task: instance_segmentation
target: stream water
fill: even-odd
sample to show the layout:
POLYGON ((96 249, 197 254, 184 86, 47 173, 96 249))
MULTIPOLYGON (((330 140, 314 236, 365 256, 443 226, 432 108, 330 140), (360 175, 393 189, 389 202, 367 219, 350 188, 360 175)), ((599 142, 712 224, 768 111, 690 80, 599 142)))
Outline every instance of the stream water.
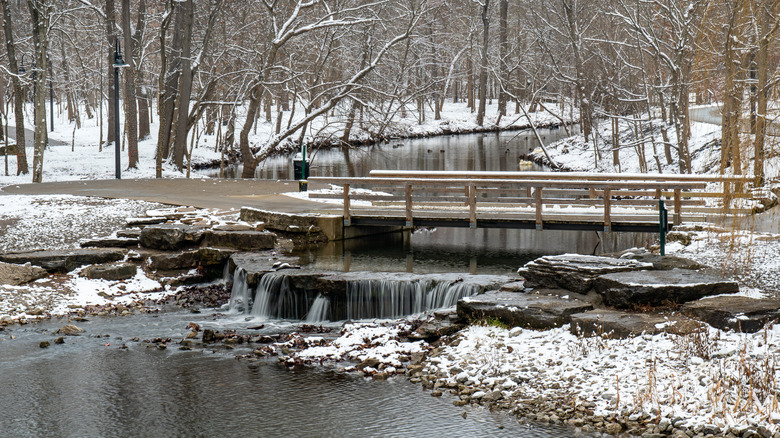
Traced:
MULTIPOLYGON (((448 395, 437 399, 402 377, 379 382, 325 368, 289 370, 273 360, 253 362, 235 360, 234 350, 180 351, 174 341, 167 350, 150 347, 138 340, 157 338, 183 339, 188 322, 196 322, 205 328, 247 330, 258 322, 247 313, 217 314, 194 314, 181 311, 128 317, 100 318, 77 324, 88 331, 82 336, 66 337, 65 344, 39 348, 41 340, 53 342, 55 330, 67 322, 63 320, 9 327, 0 332, 0 431, 13 436, 55 436, 70 437, 135 436, 394 437, 559 437, 576 435, 572 429, 545 425, 524 426, 508 415, 475 407, 455 407, 448 395)), ((615 251, 643 244, 645 235, 512 230, 425 229, 417 231, 328 244, 295 252, 305 269, 348 272, 365 271, 510 275, 526 262, 541 255, 574 252, 589 254, 615 251)), ((530 132, 454 136, 391 142, 360 149, 319 151, 311 156, 312 176, 363 176, 373 169, 472 170, 539 170, 536 166, 518 159, 538 145, 530 132)), ((258 178, 288 179, 293 171, 289 157, 270 158, 258 171, 258 178)), ((268 320, 258 334, 273 334, 291 330, 302 321, 268 320)), ((564 136, 563 129, 540 132, 546 142, 564 136)), ((311 312, 329 305, 319 297, 312 297, 311 312)), ((339 328, 340 323, 323 322, 339 328)))
MULTIPOLYGON (((273 360, 251 362, 234 360, 235 350, 179 351, 174 343, 167 349, 150 348, 131 337, 143 339, 162 337, 183 338, 187 321, 196 321, 214 328, 242 326, 242 322, 180 312, 156 315, 140 315, 128 318, 97 318, 77 324, 87 331, 83 335, 66 337, 64 344, 42 349, 37 346, 42 339, 54 341, 53 331, 65 324, 64 320, 8 328, 0 333, 0 430, 5 436, 108 437, 120 436, 167 437, 213 436, 288 437, 557 437, 573 435, 572 429, 550 426, 521 426, 512 416, 475 407, 456 408, 450 397, 436 398, 402 377, 380 382, 321 368, 288 370, 273 360)), ((288 329, 288 323, 268 323, 259 334, 288 329)))

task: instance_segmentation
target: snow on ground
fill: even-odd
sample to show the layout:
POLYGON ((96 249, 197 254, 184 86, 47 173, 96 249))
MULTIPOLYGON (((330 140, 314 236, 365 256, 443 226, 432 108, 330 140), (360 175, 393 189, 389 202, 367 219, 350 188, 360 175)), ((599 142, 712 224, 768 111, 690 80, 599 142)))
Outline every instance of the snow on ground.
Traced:
MULTIPOLYGON (((49 146, 44 153, 43 182, 77 180, 110 179, 115 177, 115 156, 113 143, 100 148, 101 131, 96 119, 88 119, 82 114, 83 125, 79 130, 58 113, 55 117, 55 130, 49 133, 49 138, 65 144, 58 146, 49 146)), ((476 115, 463 103, 449 103, 444 106, 441 120, 434 120, 432 114, 427 114, 424 122, 420 123, 414 112, 409 112, 405 118, 398 117, 384 132, 384 136, 392 138, 433 135, 449 132, 468 132, 481 128, 475 123, 476 115)), ((121 154, 122 166, 122 179, 155 178, 155 158, 158 124, 156 119, 151 127, 151 134, 147 139, 139 141, 139 166, 135 169, 128 169, 126 148, 121 154)), ((193 164, 212 163, 221 159, 222 153, 215 150, 217 135, 206 135, 199 125, 196 146, 192 152, 193 164)), ((340 138, 345 124, 339 118, 330 116, 326 119, 317 119, 309 127, 305 140, 340 138)), ((16 176, 16 155, 9 155, 7 159, 8 176, 4 170, 0 170, 0 185, 31 183, 31 174, 16 176)), ((275 124, 260 119, 250 135, 250 143, 253 147, 261 145, 274 135, 275 124)), ((516 114, 511 114, 500 119, 501 128, 524 128, 529 126, 527 119, 516 114)), ((351 140, 368 140, 377 127, 367 122, 362 129, 356 124, 352 132, 351 140)), ((557 123, 558 119, 547 112, 540 111, 530 114, 536 125, 546 125, 557 123)), ((484 128, 494 126, 496 121, 497 103, 488 105, 484 128)), ((185 177, 186 173, 179 173, 170 163, 164 163, 163 178, 185 177)), ((240 107, 236 129, 241 129, 246 108, 240 107)), ((191 177, 207 177, 209 171, 193 171, 191 177)), ((30 166, 33 156, 32 146, 25 149, 30 166)), ((27 112, 26 127, 30 130, 32 109, 27 112)), ((4 169, 6 156, 0 155, 0 169, 4 169)), ((283 115, 284 124, 290 115, 286 111, 283 115)), ((302 117, 303 113, 299 110, 294 117, 302 117)), ((271 120, 277 120, 275 111, 271 120)), ((103 139, 108 128, 104 126, 103 139)))
POLYGON ((143 215, 146 210, 159 207, 161 204, 131 200, 118 200, 61 195, 26 196, 22 195, 0 195, 0 252, 29 250, 34 249, 63 249, 77 247, 80 239, 107 236, 124 225, 126 218, 143 215))
POLYGON ((509 330, 494 327, 472 326, 461 332, 458 346, 448 346, 437 356, 430 359, 424 372, 443 376, 452 383, 463 383, 485 390, 501 390, 504 397, 530 401, 540 396, 593 406, 594 415, 646 413, 653 421, 683 419, 682 425, 714 424, 719 427, 761 425, 772 431, 778 430, 773 420, 780 418, 780 410, 776 398, 775 356, 780 352, 780 326, 753 334, 727 333, 712 329, 697 336, 648 335, 622 340, 575 337, 567 327, 541 332, 516 328, 509 330))

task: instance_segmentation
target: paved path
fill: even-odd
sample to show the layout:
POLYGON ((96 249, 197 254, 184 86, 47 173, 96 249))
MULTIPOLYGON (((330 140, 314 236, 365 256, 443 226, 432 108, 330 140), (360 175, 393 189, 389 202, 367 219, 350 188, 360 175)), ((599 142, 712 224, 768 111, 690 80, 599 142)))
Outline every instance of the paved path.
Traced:
MULTIPOLYGON (((34 147, 34 132, 28 129, 25 129, 25 141, 26 147, 34 147)), ((69 143, 49 138, 48 142, 49 146, 69 146, 69 143)), ((16 128, 12 126, 8 126, 8 134, 9 138, 16 138, 16 128)))
POLYGON ((12 185, 0 189, 0 195, 16 194, 33 195, 45 195, 64 194, 110 198, 142 200, 172 205, 192 206, 200 208, 239 209, 243 206, 294 213, 322 211, 328 207, 322 203, 280 195, 281 193, 298 191, 298 183, 294 181, 281 181, 230 179, 152 179, 120 180, 113 179, 107 180, 56 182, 36 184, 12 185))

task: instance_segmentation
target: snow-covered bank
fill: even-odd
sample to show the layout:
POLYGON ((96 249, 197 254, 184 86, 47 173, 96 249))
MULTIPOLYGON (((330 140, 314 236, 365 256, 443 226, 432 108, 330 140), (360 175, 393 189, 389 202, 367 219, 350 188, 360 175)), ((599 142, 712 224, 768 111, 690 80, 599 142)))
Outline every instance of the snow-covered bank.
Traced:
POLYGON ((516 414, 520 421, 566 424, 583 431, 600 431, 615 434, 625 432, 633 436, 656 433, 660 436, 752 436, 750 432, 779 437, 780 407, 777 401, 776 357, 780 350, 780 327, 772 326, 754 335, 725 332, 710 328, 685 335, 665 334, 640 336, 627 339, 611 339, 607 336, 586 338, 572 335, 568 326, 546 331, 473 325, 450 338, 443 338, 437 348, 420 341, 406 341, 401 334, 410 327, 408 321, 393 323, 345 324, 339 338, 327 342, 318 337, 303 338, 286 343, 305 347, 283 360, 289 365, 335 363, 346 360, 361 363, 343 369, 382 379, 403 371, 415 382, 423 384, 435 396, 447 390, 456 396, 455 405, 475 404, 500 407, 516 414))
MULTIPOLYGON (((43 182, 75 180, 110 179, 115 177, 114 147, 112 143, 100 148, 101 131, 95 119, 87 119, 84 114, 82 128, 77 129, 60 115, 55 121, 55 130, 49 133, 49 138, 63 142, 66 146, 49 146, 44 153, 43 182)), ((378 126, 367 121, 361 126, 356 122, 349 141, 358 144, 389 138, 413 138, 455 133, 464 133, 528 128, 530 124, 522 114, 514 114, 510 107, 510 114, 498 120, 496 102, 488 106, 484 126, 477 125, 476 116, 465 104, 448 102, 441 113, 441 120, 433 120, 433 114, 426 114, 425 121, 420 122, 415 113, 409 112, 406 117, 397 117, 377 136, 378 126)), ((122 178, 155 178, 155 157, 158 123, 152 123, 150 137, 139 142, 139 166, 134 169, 128 169, 126 145, 123 141, 122 164, 122 178)), ((309 127, 303 140, 308 144, 330 145, 342 137, 345 125, 345 117, 337 115, 323 119, 317 119, 309 127)), ((218 163, 224 156, 217 149, 217 135, 206 135, 202 126, 198 130, 192 153, 192 166, 194 170, 206 163, 218 163)), ((16 176, 16 156, 10 154, 7 158, 9 176, 4 171, 6 157, 0 154, 0 186, 14 184, 31 183, 31 174, 16 176)), ((253 147, 261 145, 275 134, 275 124, 260 119, 250 135, 250 143, 253 147)), ((560 120, 546 111, 529 113, 535 126, 546 126, 559 124, 560 120)), ((176 171, 170 163, 163 163, 163 178, 184 178, 187 174, 176 171)), ((208 172, 192 170, 191 177, 206 177, 208 172)), ((32 162, 33 147, 27 147, 28 163, 32 162)), ((290 115, 288 111, 281 114, 285 122, 290 115)), ((239 123, 244 116, 241 112, 246 108, 239 108, 239 123)), ((304 115, 299 110, 296 119, 304 115)), ((277 120, 275 112, 271 120, 277 120)), ((240 130, 241 122, 235 126, 240 130)))

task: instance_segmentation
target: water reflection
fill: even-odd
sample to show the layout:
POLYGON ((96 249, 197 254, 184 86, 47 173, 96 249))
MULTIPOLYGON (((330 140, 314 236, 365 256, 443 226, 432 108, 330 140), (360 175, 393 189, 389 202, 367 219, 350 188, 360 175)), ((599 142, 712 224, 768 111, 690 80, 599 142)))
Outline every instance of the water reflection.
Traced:
POLYGON ((131 346, 124 351, 117 347, 131 337, 184 336, 186 321, 193 320, 212 328, 214 323, 205 316, 173 313, 159 316, 139 315, 129 318, 98 318, 80 325, 88 331, 84 336, 66 338, 66 344, 40 349, 37 344, 43 339, 51 339, 55 323, 7 329, 1 337, 0 358, 0 430, 8 436, 100 437, 107 436, 159 436, 340 437, 548 437, 571 436, 574 430, 552 426, 527 427, 519 425, 512 416, 479 408, 452 406, 452 397, 434 398, 403 377, 381 382, 321 369, 287 370, 273 360, 250 363, 233 359, 231 351, 213 352, 177 351, 172 343, 168 350, 145 347, 139 343, 126 341, 131 346))
POLYGON ((527 262, 543 255, 569 253, 592 254, 607 254, 642 245, 654 240, 655 235, 640 233, 612 233, 576 231, 493 229, 436 228, 432 229, 419 229, 414 232, 396 233, 332 242, 316 247, 296 251, 293 255, 300 256, 300 263, 315 269, 354 271, 393 271, 423 273, 452 272, 505 275, 514 272, 527 262))
MULTIPOLYGON (((520 156, 534 150, 539 144, 533 132, 522 131, 481 134, 454 135, 415 139, 395 140, 358 148, 315 150, 310 157, 311 176, 367 176, 373 169, 398 170, 447 170, 498 171, 543 170, 538 166, 521 160, 520 156)), ((292 156, 281 156, 268 158, 257 169, 256 178, 277 180, 292 179, 292 156)), ((539 133, 545 143, 551 142, 565 137, 565 131, 561 129, 540 129, 539 133)), ((241 166, 225 169, 225 173, 214 172, 212 176, 220 176, 230 178, 240 175, 241 166)))

